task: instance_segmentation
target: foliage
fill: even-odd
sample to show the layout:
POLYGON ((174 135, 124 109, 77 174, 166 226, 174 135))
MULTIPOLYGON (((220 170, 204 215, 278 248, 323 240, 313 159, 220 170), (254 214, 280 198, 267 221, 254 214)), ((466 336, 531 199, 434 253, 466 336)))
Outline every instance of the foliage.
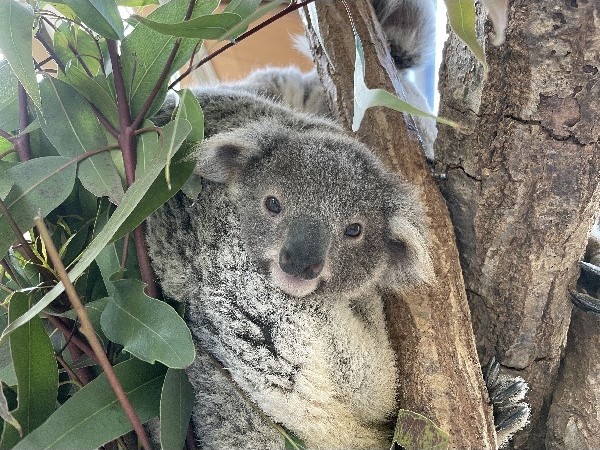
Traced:
MULTIPOLYGON (((256 0, 232 0, 221 14, 215 12, 218 0, 173 0, 144 17, 144 6, 157 4, 155 0, 65 0, 61 2, 0 0, 0 51, 6 59, 0 62, 0 298, 3 302, 5 327, 0 337, 0 349, 10 340, 10 358, 0 358, 0 412, 1 448, 96 448, 132 430, 104 374, 79 325, 84 319, 76 314, 69 301, 75 295, 86 303, 91 322, 140 421, 161 414, 161 443, 166 449, 183 446, 192 408, 193 393, 183 368, 190 364, 196 354, 189 331, 181 318, 181 310, 159 298, 144 242, 143 220, 186 185, 195 164, 186 159, 189 143, 203 139, 203 114, 198 102, 187 90, 180 91, 179 107, 171 121, 159 128, 150 121, 166 97, 170 77, 190 60, 204 38, 225 40, 245 38, 249 24, 287 1, 278 0, 263 4, 256 0), (32 57, 32 37, 48 51, 47 61, 35 61, 32 57), (42 240, 33 220, 40 216, 51 233, 51 241, 42 240), (65 294, 66 279, 60 276, 60 264, 65 266, 76 293, 65 294), (63 264, 50 261, 48 249, 55 246, 63 264), (127 22, 122 19, 123 7, 138 8, 127 22)), ((367 91, 363 81, 364 93, 375 92, 362 107, 393 104, 384 92, 367 91)), ((391 105, 412 112, 410 105, 391 105)), ((287 445, 300 446, 291 438, 287 445)), ((293 1, 290 10, 300 7, 293 1)))

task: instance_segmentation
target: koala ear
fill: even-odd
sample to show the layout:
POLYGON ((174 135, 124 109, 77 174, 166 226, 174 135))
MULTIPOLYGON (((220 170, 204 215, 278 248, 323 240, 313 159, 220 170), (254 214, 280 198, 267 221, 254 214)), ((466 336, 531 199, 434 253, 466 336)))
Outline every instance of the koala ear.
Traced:
POLYGON ((412 286, 422 284, 430 284, 434 277, 433 264, 427 247, 426 232, 407 219, 405 213, 397 213, 390 221, 390 235, 388 238, 388 249, 391 256, 390 279, 395 286, 412 286))
POLYGON ((198 162, 196 166, 195 173, 200 176, 209 180, 221 183, 227 183, 234 180, 248 163, 251 158, 259 154, 260 149, 256 143, 249 137, 244 138, 237 133, 233 132, 228 132, 224 133, 220 133, 200 143, 196 151, 198 155, 198 162))

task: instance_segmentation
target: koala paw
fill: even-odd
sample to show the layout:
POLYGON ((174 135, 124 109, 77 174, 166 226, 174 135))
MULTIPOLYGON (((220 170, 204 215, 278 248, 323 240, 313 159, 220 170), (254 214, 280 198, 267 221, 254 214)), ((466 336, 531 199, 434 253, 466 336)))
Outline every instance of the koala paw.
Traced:
POLYGON ((490 402, 493 406, 494 421, 497 434, 497 444, 499 448, 503 448, 515 433, 523 428, 528 424, 530 416, 530 406, 523 400, 529 388, 527 384, 523 378, 500 373, 500 364, 493 358, 484 369, 484 378, 489 394, 490 402))
POLYGON ((574 305, 580 309, 591 314, 600 315, 600 267, 588 262, 582 262, 580 263, 582 271, 578 286, 580 291, 571 291, 571 299, 574 305))

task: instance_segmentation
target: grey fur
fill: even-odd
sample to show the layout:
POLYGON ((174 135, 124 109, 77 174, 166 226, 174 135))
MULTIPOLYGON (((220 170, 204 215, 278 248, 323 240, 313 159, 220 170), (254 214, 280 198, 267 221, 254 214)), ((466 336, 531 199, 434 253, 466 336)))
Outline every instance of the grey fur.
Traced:
MULTIPOLYGON (((202 449, 284 449, 284 440, 269 422, 280 424, 304 441, 309 449, 387 449, 390 445, 396 411, 397 374, 395 357, 387 335, 380 290, 390 286, 405 290, 431 281, 433 274, 421 208, 416 190, 385 170, 369 149, 347 136, 329 116, 324 94, 315 74, 302 74, 294 69, 266 69, 235 85, 201 89, 195 92, 205 114, 205 140, 197 147, 197 175, 203 177, 203 190, 198 199, 190 200, 180 193, 149 218, 147 232, 149 251, 164 294, 186 304, 185 318, 193 334, 199 357, 187 370, 197 396, 193 416, 194 432, 202 449), (268 196, 278 197, 282 211, 275 215, 264 206, 268 196), (346 226, 356 223, 363 227, 360 237, 345 236, 346 226), (290 250, 295 264, 283 264, 282 249, 290 250), (230 376, 226 376, 210 361, 214 357, 230 376), (301 242, 312 236, 306 247, 301 242)), ((408 12, 425 12, 419 1, 388 0, 387 7, 375 1, 377 12, 390 36, 397 64, 403 54, 408 61, 417 62, 424 33, 416 32, 403 37, 388 30, 398 26, 424 26, 424 18, 404 20, 394 8, 408 8, 408 12)), ((170 98, 154 120, 158 125, 167 122, 176 104, 170 98)))
POLYGON ((193 416, 196 434, 203 449, 245 448, 250 449, 284 448, 282 439, 207 360, 206 351, 224 366, 238 385, 271 419, 289 429, 315 449, 379 449, 389 446, 396 404, 395 358, 387 337, 379 288, 390 284, 407 287, 429 281, 432 274, 421 210, 413 189, 385 171, 367 148, 347 136, 332 122, 292 110, 242 90, 220 88, 196 91, 206 117, 205 129, 207 138, 199 147, 197 173, 204 178, 204 190, 195 203, 179 194, 149 219, 147 236, 151 256, 165 295, 187 304, 186 317, 201 356, 187 369, 196 392, 197 405, 193 416), (278 255, 292 225, 309 220, 317 222, 328 234, 325 264, 317 278, 306 280, 285 275, 278 267, 278 255), (265 196, 276 195, 281 201, 282 213, 274 218, 263 206, 265 196), (358 239, 343 235, 346 225, 359 221, 365 230, 358 239))

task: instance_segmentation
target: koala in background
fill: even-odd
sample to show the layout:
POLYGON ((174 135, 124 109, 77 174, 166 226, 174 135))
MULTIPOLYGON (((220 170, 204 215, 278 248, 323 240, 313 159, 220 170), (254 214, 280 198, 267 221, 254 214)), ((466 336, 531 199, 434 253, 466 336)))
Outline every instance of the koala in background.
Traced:
MULTIPOLYGON (((165 296, 186 304, 185 317, 197 347, 197 358, 187 370, 196 395, 192 419, 196 438, 202 449, 284 449, 284 437, 272 426, 273 422, 292 432, 311 449, 389 449, 397 410, 396 395, 398 384, 395 356, 387 335, 381 291, 389 286, 406 290, 432 281, 433 273, 421 205, 416 190, 385 169, 368 148, 346 134, 326 116, 322 92, 314 76, 273 69, 235 85, 200 89, 195 92, 205 114, 205 140, 198 145, 196 174, 202 177, 203 189, 198 199, 187 199, 181 192, 148 219, 147 234, 149 251, 165 296), (265 87, 276 86, 276 94, 265 87)), ((402 68, 400 56, 413 54, 415 37, 428 18, 397 23, 410 28, 397 33, 395 61, 402 68), (403 39, 411 44, 403 48, 403 39)), ((422 0, 374 2, 384 24, 387 17, 426 12, 422 0)), ((172 114, 175 104, 167 103, 155 120, 157 124, 172 114)))

